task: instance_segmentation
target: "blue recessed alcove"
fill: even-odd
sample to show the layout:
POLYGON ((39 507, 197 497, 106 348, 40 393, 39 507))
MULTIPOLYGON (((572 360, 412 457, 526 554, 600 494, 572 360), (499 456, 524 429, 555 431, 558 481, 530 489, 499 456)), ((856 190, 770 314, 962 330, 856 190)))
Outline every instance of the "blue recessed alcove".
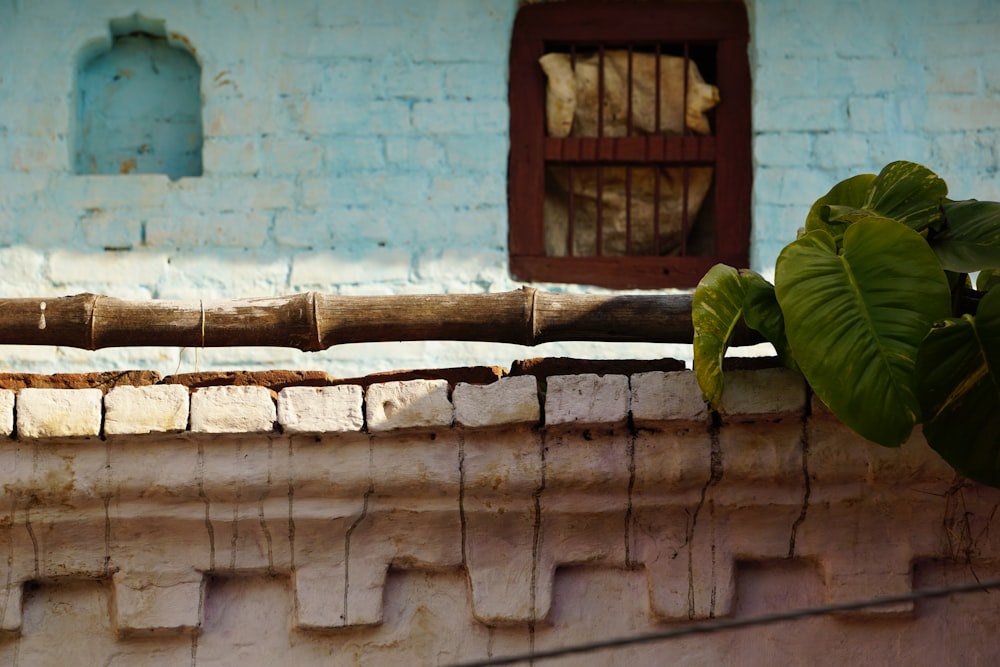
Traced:
POLYGON ((110 21, 110 39, 101 41, 96 48, 84 49, 80 55, 76 77, 74 162, 76 174, 140 174, 162 173, 173 179, 202 175, 202 107, 200 87, 201 68, 193 54, 167 34, 165 21, 136 15, 110 21))

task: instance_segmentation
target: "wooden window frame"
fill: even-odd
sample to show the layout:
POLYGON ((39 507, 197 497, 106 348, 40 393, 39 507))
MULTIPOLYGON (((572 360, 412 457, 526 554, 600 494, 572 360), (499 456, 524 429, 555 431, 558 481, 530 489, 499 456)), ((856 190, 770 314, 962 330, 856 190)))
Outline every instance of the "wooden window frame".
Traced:
POLYGON ((740 1, 699 2, 584 3, 561 2, 523 6, 515 19, 510 54, 510 83, 509 242, 510 270, 515 280, 586 284, 618 289, 692 288, 712 265, 721 262, 736 266, 748 266, 752 177, 751 158, 751 93, 748 54, 749 33, 745 7, 740 1), (543 208, 546 162, 575 161, 586 164, 614 164, 626 147, 620 138, 552 138, 545 135, 545 76, 538 62, 549 44, 637 44, 658 42, 713 44, 717 47, 716 82, 722 99, 713 113, 712 136, 664 136, 626 137, 629 142, 643 142, 646 155, 654 157, 659 165, 714 164, 715 252, 709 256, 577 256, 555 257, 545 256, 543 208))

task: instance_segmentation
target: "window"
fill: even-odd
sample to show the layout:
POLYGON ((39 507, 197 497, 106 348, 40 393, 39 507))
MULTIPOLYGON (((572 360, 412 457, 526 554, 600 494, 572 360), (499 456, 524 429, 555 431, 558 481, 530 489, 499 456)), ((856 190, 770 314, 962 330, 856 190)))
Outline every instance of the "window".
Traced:
POLYGON ((522 7, 515 22, 510 57, 511 150, 509 180, 511 274, 521 280, 587 284, 618 288, 692 287, 715 262, 748 265, 751 178, 748 28, 743 3, 721 0, 697 2, 589 3, 560 2, 522 7))

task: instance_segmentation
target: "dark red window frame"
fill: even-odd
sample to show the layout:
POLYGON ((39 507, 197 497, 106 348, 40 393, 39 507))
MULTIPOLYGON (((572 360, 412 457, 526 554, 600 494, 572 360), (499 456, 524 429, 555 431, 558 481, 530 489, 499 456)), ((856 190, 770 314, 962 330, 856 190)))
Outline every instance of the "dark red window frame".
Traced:
POLYGON ((693 287, 709 268, 720 261, 735 266, 748 266, 752 177, 751 158, 750 72, 747 52, 749 37, 746 11, 742 3, 722 0, 697 2, 590 3, 564 2, 530 5, 521 8, 515 20, 510 55, 510 79, 509 246, 511 274, 518 280, 596 285, 615 289, 693 287), (616 138, 551 138, 545 132, 545 76, 537 60, 554 44, 624 44, 640 46, 653 43, 707 44, 716 46, 715 85, 719 87, 721 100, 713 112, 712 136, 655 136, 616 138), (715 212, 715 253, 709 256, 582 256, 550 257, 545 255, 543 211, 546 163, 633 164, 641 152, 641 162, 651 165, 714 165, 714 186, 711 194, 715 212))

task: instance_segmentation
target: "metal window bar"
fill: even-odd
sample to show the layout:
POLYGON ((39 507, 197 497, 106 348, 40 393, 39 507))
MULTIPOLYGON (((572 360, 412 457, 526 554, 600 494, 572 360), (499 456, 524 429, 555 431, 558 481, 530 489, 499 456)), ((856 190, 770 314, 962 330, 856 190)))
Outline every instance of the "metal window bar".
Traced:
MULTIPOLYGON (((598 73, 597 144, 599 152, 604 132, 604 103, 606 92, 605 69, 605 48, 603 42, 598 49, 598 73)), ((603 172, 602 167, 599 162, 596 168, 596 196, 595 207, 596 211, 595 254, 599 257, 603 255, 603 210, 604 206, 603 193, 603 172)))
MULTIPOLYGON (((660 206, 660 180, 661 172, 658 166, 654 170, 653 215, 653 255, 661 255, 660 244, 660 222, 659 218, 660 206)), ((661 117, 661 44, 657 43, 655 47, 655 107, 654 136, 660 137, 661 131, 660 121, 661 117)))
MULTIPOLYGON (((628 164, 625 168, 625 186, 626 244, 625 253, 628 257, 633 255, 632 240, 632 203, 631 185, 632 167, 628 164)), ((627 48, 627 102, 626 125, 626 136, 631 137, 633 132, 633 46, 630 42, 627 48)))
MULTIPOLYGON (((687 240, 690 224, 688 210, 690 175, 689 166, 685 163, 683 170, 683 176, 681 210, 681 234, 680 239, 681 245, 680 256, 687 256, 687 240)), ((682 136, 686 137, 691 134, 687 116, 689 89, 689 73, 690 57, 689 44, 685 42, 683 48, 683 102, 681 109, 682 123, 682 136)))
MULTIPOLYGON (((575 200, 574 193, 574 165, 570 164, 568 167, 568 191, 567 214, 567 256, 572 257, 575 255, 574 248, 575 214, 574 207, 575 200)), ((576 63, 576 45, 570 46, 570 68, 575 71, 576 63)))
POLYGON ((629 256, 660 256, 668 250, 680 256, 689 256, 689 236, 695 224, 690 208, 696 163, 713 162, 714 146, 706 151, 689 121, 687 109, 692 92, 690 73, 693 47, 690 42, 563 43, 562 48, 568 53, 570 67, 574 72, 583 58, 596 65, 597 105, 595 112, 596 130, 582 134, 576 124, 572 135, 559 142, 550 164, 562 164, 566 187, 565 236, 559 242, 565 244, 565 255, 572 257, 606 257, 608 253, 629 256), (654 56, 653 106, 652 133, 638 131, 635 97, 638 89, 636 57, 637 50, 654 56), (664 64, 662 60, 665 55, 680 56, 682 72, 679 126, 675 125, 678 108, 671 106, 669 119, 662 118, 672 90, 663 91, 664 64), (648 218, 641 219, 642 231, 638 231, 637 212, 647 207, 636 196, 636 168, 650 169, 652 192, 648 218), (607 99, 610 94, 608 65, 613 68, 616 77, 624 76, 625 101, 607 99), (663 210, 666 187, 679 201, 669 209, 679 211, 677 218, 663 210), (608 201, 609 188, 622 188, 623 210, 608 201), (634 139, 645 145, 644 157, 636 156, 634 139), (581 214, 588 227, 585 238, 580 238, 581 214), (672 127, 679 127, 679 136, 667 137, 663 134, 672 127), (620 71, 621 55, 625 55, 625 72, 620 71), (575 191, 578 187, 585 198, 583 204, 575 191), (615 61, 608 53, 612 48, 616 50, 615 61), (617 115, 620 109, 624 111, 624 119, 617 115), (638 247, 638 238, 643 238, 643 245, 638 247))

